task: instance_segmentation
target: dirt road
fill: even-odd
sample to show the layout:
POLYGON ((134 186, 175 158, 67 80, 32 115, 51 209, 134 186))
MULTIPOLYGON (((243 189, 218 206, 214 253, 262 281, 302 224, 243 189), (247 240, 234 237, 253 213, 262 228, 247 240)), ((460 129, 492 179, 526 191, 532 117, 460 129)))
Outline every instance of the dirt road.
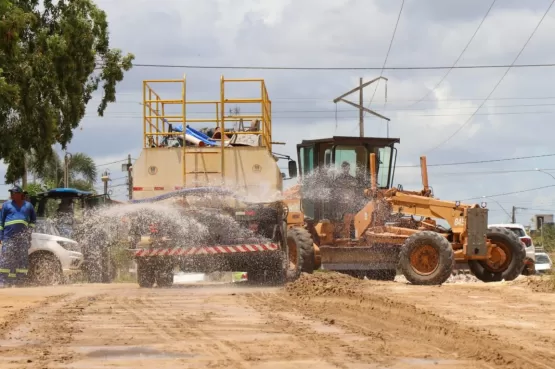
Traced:
POLYGON ((319 273, 312 276, 305 276, 285 289, 224 285, 186 286, 169 289, 140 289, 132 284, 62 286, 58 287, 0 290, 0 368, 254 368, 258 369, 397 368, 555 368, 555 294, 532 292, 529 287, 504 284, 460 284, 426 287, 395 283, 361 281, 335 274, 319 273))

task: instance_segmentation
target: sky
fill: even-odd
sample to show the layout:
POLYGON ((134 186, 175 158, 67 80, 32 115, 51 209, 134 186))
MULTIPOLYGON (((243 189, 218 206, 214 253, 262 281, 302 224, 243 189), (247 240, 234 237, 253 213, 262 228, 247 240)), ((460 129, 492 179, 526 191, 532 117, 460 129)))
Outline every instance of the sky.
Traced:
MULTIPOLYGON (((156 0, 96 0, 97 5, 107 12, 112 46, 136 55, 135 63, 179 65, 312 67, 383 67, 416 66, 452 66, 468 43, 491 5, 491 0, 406 0, 400 13, 402 0, 156 0)), ((512 206, 517 207, 517 222, 528 224, 535 213, 552 213, 555 206, 555 187, 501 196, 487 196, 555 185, 555 155, 540 158, 450 166, 432 166, 438 164, 554 154, 555 116, 554 68, 494 69, 408 70, 384 70, 382 76, 387 78, 387 100, 384 81, 365 88, 365 105, 390 118, 389 136, 400 138, 395 181, 406 189, 421 189, 420 169, 408 166, 418 164, 420 155, 427 155, 430 180, 435 196, 441 199, 487 202, 490 209, 490 223, 506 222, 512 206)), ((332 100, 357 85, 360 77, 367 81, 380 76, 380 70, 237 70, 134 67, 117 87, 117 103, 111 104, 103 118, 95 114, 100 95, 94 98, 68 150, 87 153, 99 164, 99 171, 110 170, 112 197, 125 200, 126 188, 120 162, 109 165, 104 164, 139 156, 142 143, 142 81, 146 79, 178 79, 187 73, 189 99, 218 99, 219 78, 264 78, 272 101, 273 140, 288 143, 273 150, 294 157, 299 140, 341 135, 358 135, 358 110, 344 103, 334 104, 332 100)), ((541 19, 552 0, 497 0, 457 65, 511 64, 541 19)), ((555 62, 555 54, 550 37, 555 31, 555 9, 551 9, 516 62, 518 64, 555 62)), ((387 128, 385 121, 367 114, 365 118, 365 136, 386 137, 387 128)), ((206 109, 203 113, 191 111, 191 117, 208 117, 206 109)), ((0 177, 4 175, 5 167, 0 165, 0 177)), ((180 98, 179 94, 170 95, 166 98, 180 98)))

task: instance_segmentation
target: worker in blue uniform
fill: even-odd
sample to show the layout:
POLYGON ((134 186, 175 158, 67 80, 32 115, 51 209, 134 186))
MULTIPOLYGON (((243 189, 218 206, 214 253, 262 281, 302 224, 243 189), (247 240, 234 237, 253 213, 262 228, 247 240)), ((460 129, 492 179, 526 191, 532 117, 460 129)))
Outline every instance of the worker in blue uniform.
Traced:
POLYGON ((24 199, 26 194, 19 186, 15 186, 9 190, 11 199, 5 202, 2 206, 0 213, 0 243, 1 247, 0 258, 0 287, 11 285, 19 285, 24 284, 27 280, 28 269, 29 265, 28 256, 28 252, 31 246, 31 237, 32 231, 36 224, 36 214, 33 205, 24 199))

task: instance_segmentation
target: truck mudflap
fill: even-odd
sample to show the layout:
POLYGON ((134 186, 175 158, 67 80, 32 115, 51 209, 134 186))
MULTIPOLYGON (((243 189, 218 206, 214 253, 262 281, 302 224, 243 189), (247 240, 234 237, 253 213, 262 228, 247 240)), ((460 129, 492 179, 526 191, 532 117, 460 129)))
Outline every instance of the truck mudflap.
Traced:
POLYGON ((245 244, 223 245, 188 247, 160 248, 145 248, 131 249, 135 257, 168 256, 182 256, 205 255, 233 254, 240 253, 270 252, 281 249, 278 243, 261 243, 259 244, 245 244))

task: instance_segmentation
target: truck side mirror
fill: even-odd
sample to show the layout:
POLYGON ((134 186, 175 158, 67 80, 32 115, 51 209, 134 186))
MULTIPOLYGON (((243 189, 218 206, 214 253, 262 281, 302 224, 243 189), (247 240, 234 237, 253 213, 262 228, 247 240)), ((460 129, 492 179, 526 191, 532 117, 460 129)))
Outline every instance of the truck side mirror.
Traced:
POLYGON ((291 160, 289 162, 288 160, 288 165, 289 177, 292 178, 296 178, 297 176, 297 164, 295 161, 291 160))
POLYGON ((281 175, 282 179, 286 179, 286 174, 282 172, 281 175))

